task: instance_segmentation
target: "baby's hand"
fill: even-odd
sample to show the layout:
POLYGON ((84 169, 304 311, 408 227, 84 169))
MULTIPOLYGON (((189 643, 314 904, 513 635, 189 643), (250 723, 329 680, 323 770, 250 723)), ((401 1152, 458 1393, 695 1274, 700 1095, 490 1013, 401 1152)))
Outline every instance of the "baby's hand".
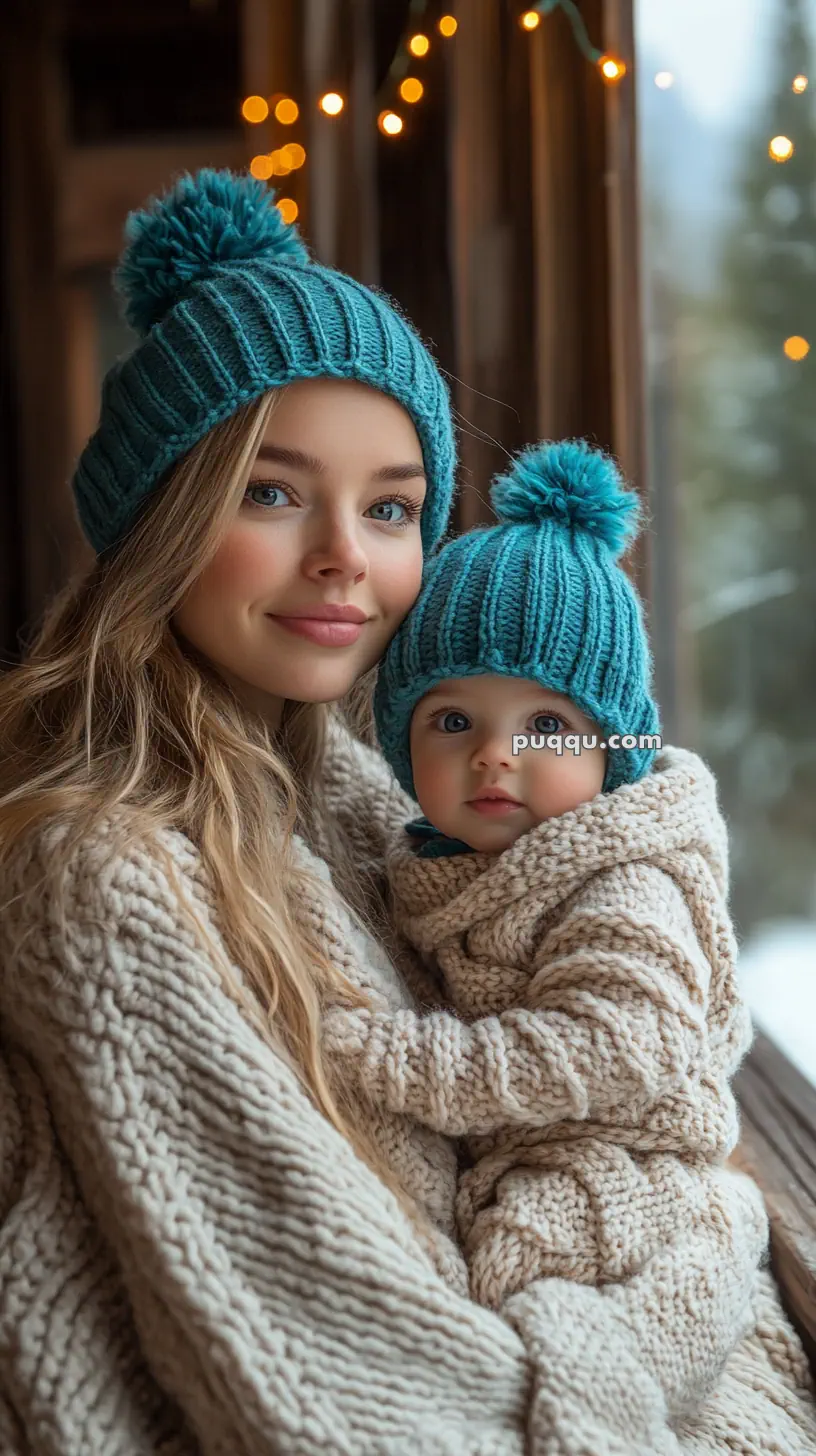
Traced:
POLYGON ((367 1045, 373 1013, 364 1009, 349 1009, 336 1006, 329 1009, 324 1015, 322 1023, 322 1036, 324 1050, 330 1054, 348 1056, 362 1053, 367 1045))

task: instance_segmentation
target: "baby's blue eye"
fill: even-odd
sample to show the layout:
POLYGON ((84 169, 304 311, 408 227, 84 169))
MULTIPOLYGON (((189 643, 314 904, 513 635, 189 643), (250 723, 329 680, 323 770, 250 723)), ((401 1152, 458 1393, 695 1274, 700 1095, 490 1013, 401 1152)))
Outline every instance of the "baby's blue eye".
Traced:
POLYGON ((396 511, 402 511, 405 516, 405 507, 402 503, 395 500, 389 500, 376 503, 370 508, 372 512, 385 512, 375 518, 389 523, 393 523, 400 519, 393 513, 396 511))
POLYGON ((561 721, 557 716, 550 714, 537 714, 534 720, 534 731, 540 734, 547 735, 557 733, 560 729, 561 725, 561 721))
POLYGON ((442 731, 448 733, 459 733, 467 730, 470 725, 469 720, 465 714, 458 711, 450 711, 442 715, 441 722, 442 731))

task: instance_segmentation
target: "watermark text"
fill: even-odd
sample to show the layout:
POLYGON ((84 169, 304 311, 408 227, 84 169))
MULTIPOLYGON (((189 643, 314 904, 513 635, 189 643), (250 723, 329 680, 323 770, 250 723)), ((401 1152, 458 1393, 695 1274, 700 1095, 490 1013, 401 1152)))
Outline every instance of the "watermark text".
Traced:
POLYGON ((662 749, 662 736, 657 734, 638 735, 628 734, 612 734, 603 740, 597 735, 580 735, 575 733, 557 734, 537 734, 520 733, 512 735, 512 754, 516 755, 525 748, 540 749, 547 748, 561 756, 567 751, 577 754, 599 748, 603 750, 631 750, 635 749, 658 750, 662 749))

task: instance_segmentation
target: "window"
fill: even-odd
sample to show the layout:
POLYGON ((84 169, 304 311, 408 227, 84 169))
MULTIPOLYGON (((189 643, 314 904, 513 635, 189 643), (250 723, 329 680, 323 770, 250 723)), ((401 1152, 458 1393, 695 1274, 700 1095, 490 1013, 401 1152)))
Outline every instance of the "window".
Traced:
POLYGON ((715 770, 732 832, 732 903, 742 941, 743 984, 757 1021, 812 1081, 816 1081, 816 373, 816 0, 637 0, 636 20, 649 465, 654 519, 652 625, 667 736, 696 747, 715 770))

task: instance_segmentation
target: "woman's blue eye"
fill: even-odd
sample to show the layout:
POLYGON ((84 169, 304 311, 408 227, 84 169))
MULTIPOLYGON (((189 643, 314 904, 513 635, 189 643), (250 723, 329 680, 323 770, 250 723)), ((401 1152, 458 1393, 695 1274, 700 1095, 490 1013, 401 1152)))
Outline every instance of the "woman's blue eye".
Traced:
POLYGON ((252 504, 267 506, 292 504, 290 499, 282 487, 270 484, 255 484, 248 487, 246 492, 247 496, 253 497, 256 492, 267 492, 267 498, 263 500, 253 500, 252 504), (280 500, 269 499, 270 494, 274 496, 279 496, 280 500))
POLYGON ((537 733, 547 735, 559 732, 561 725, 561 721, 557 716, 550 714, 537 714, 534 720, 534 731, 537 733))
POLYGON ((373 512, 385 512, 386 514, 379 515, 374 518, 389 523, 396 523, 400 518, 394 515, 395 510, 402 511, 404 516, 406 513, 406 508, 402 503, 395 500, 388 500, 375 503, 370 509, 373 512))
POLYGON ((450 711, 442 715, 441 722, 442 731, 448 733, 459 733, 467 730, 470 725, 469 720, 465 714, 457 711, 450 711))

